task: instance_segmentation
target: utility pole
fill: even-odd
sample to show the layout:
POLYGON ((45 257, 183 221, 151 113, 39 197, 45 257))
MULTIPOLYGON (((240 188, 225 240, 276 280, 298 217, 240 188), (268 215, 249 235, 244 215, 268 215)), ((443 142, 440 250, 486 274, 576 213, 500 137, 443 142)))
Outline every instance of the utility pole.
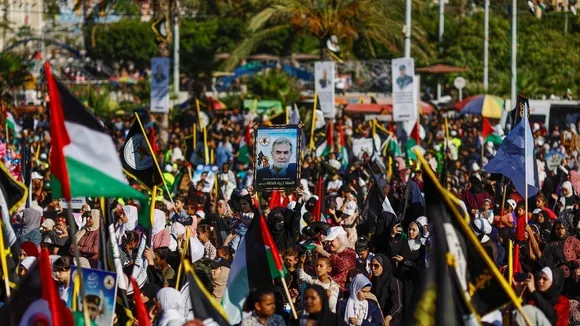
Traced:
POLYGON ((406 0, 405 24, 405 31, 404 54, 406 58, 410 58, 411 56, 411 9, 412 7, 411 0, 406 0))
POLYGON ((179 47, 180 43, 179 16, 179 0, 175 0, 174 13, 174 27, 173 44, 174 54, 173 52, 174 62, 173 76, 174 82, 174 93, 176 98, 178 98, 179 92, 180 80, 179 75, 180 77, 180 64, 179 47))
POLYGON ((489 0, 484 0, 484 47, 483 80, 483 87, 486 93, 488 91, 489 63, 489 0))
POLYGON ((511 41, 511 104, 512 108, 515 107, 517 100, 517 0, 512 0, 511 17, 512 36, 511 41))
MULTIPOLYGON (((439 30, 438 37, 439 49, 439 53, 442 54, 443 50, 442 44, 443 40, 445 21, 444 15, 445 5, 445 0, 439 0, 439 30)), ((437 80, 437 100, 440 100, 441 96, 441 83, 439 77, 437 80)))

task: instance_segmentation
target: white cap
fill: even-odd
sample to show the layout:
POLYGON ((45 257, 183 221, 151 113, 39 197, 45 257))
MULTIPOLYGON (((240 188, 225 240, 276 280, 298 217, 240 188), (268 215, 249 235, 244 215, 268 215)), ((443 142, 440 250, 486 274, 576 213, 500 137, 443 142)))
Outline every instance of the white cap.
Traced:
POLYGON ((515 200, 511 199, 507 200, 507 202, 512 208, 514 210, 516 209, 516 205, 517 205, 515 200))
POLYGON ((39 172, 34 171, 33 173, 32 171, 31 178, 33 180, 40 180, 44 179, 43 176, 38 173, 39 172))
POLYGON ((481 169, 477 162, 473 162, 471 166, 471 170, 474 172, 476 172, 480 170, 481 169))
POLYGON ((334 227, 331 227, 328 231, 326 238, 325 237, 324 241, 331 241, 338 237, 340 235, 345 235, 347 234, 343 228, 344 227, 338 226, 334 227))
POLYGON ((45 153, 41 153, 40 155, 40 159, 42 160, 46 160, 47 158, 47 154, 45 153))
POLYGON ((539 214, 542 210, 538 208, 537 208, 533 210, 533 214, 536 215, 534 214, 539 214))
POLYGON ((249 195, 249 194, 248 190, 244 188, 245 189, 240 190, 239 192, 239 196, 244 196, 249 195))
POLYGON ((173 168, 172 165, 168 164, 165 166, 165 171, 168 172, 173 172, 173 168))
POLYGON ((199 211, 196 211, 195 215, 198 216, 203 219, 205 218, 205 212, 201 210, 197 210, 199 211))

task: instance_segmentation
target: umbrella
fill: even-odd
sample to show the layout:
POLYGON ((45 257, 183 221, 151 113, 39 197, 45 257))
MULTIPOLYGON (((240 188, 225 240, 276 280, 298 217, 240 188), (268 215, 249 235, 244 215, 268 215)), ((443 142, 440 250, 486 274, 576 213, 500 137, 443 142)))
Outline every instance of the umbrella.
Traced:
POLYGON ((139 81, 139 79, 134 78, 130 76, 115 76, 110 78, 110 81, 120 83, 137 84, 139 81))
POLYGON ((457 103, 453 106, 455 110, 461 110, 461 112, 465 114, 480 115, 489 118, 500 119, 502 114, 502 110, 504 106, 504 100, 500 97, 489 95, 479 95, 475 96, 468 97, 462 101, 457 103))

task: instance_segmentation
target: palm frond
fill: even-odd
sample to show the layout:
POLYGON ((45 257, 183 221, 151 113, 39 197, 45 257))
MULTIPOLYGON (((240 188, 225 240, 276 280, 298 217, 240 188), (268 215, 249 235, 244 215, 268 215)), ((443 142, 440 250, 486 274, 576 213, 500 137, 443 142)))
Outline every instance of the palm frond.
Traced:
POLYGON ((227 60, 224 63, 222 67, 225 71, 229 71, 233 69, 241 60, 243 58, 249 55, 260 43, 269 38, 275 36, 280 32, 289 28, 289 25, 281 25, 262 30, 245 39, 231 54, 227 60))

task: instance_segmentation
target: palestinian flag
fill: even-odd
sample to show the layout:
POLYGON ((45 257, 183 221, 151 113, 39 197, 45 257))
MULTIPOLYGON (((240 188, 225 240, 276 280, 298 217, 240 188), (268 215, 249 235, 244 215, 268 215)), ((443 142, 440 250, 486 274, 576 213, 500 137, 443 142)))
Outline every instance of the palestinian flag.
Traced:
POLYGON ((418 119, 410 133, 406 143, 407 157, 413 161, 417 161, 417 157, 413 150, 414 146, 421 146, 421 134, 422 134, 421 130, 422 128, 419 121, 418 119))
POLYGON ((50 130, 51 142, 50 165, 52 176, 52 186, 53 198, 64 198, 69 200, 73 197, 121 197, 139 199, 142 206, 139 222, 144 228, 149 227, 149 197, 130 187, 123 173, 121 163, 114 144, 111 138, 106 132, 103 126, 81 103, 67 88, 53 77, 48 61, 45 65, 45 73, 49 90, 51 123, 50 130))
POLYGON ((250 124, 246 127, 245 131, 244 136, 241 141, 238 153, 237 162, 245 165, 251 163, 251 159, 252 153, 251 149, 252 143, 251 124, 250 124))
POLYGON ((242 318, 242 311, 245 300, 253 289, 262 288, 272 286, 274 278, 284 277, 286 273, 284 268, 277 248, 271 236, 264 217, 255 215, 247 231, 246 235, 242 239, 237 249, 235 257, 232 264, 228 278, 226 288, 222 302, 223 307, 230 319, 232 325, 239 323, 242 318))
POLYGON ((125 139, 125 142, 121 151, 121 160, 123 168, 133 177, 138 180, 149 188, 150 188, 163 182, 163 178, 159 170, 155 166, 152 154, 147 143, 146 135, 144 135, 140 126, 139 122, 135 119, 125 139))
POLYGON ((14 133, 18 133, 21 131, 22 127, 16 122, 15 118, 11 112, 7 111, 6 112, 6 123, 9 128, 12 129, 14 133))
POLYGON ((344 168, 345 170, 348 165, 349 161, 348 152, 346 148, 345 144, 344 132, 342 127, 342 123, 339 121, 338 129, 339 135, 339 147, 340 159, 342 166, 343 170, 344 168))
POLYGON ((333 135, 333 127, 334 129, 333 123, 329 123, 328 127, 327 138, 326 136, 326 141, 323 148, 319 147, 317 150, 317 153, 316 153, 318 157, 327 157, 330 153, 334 152, 333 149, 334 142, 333 135), (322 151, 319 150, 322 149, 322 151))
POLYGON ((14 212, 24 205, 28 196, 28 188, 23 184, 15 179, 13 176, 4 165, 3 163, 0 163, 0 212, 2 215, 2 224, 4 239, 6 245, 5 248, 12 246, 17 240, 14 230, 13 230, 10 218, 14 212))

